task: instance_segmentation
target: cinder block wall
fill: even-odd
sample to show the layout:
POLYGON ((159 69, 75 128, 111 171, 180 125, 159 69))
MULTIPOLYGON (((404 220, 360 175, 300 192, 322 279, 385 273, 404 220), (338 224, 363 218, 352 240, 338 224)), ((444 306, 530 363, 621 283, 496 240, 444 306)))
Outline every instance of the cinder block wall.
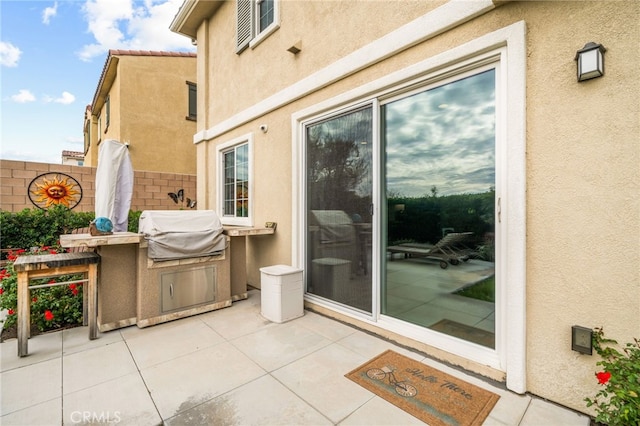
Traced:
MULTIPOLYGON (((64 173, 74 178, 82 188, 82 199, 74 211, 93 211, 95 206, 95 180, 96 168, 44 163, 27 162, 8 160, 0 160, 0 210, 15 212, 35 207, 29 198, 28 193, 29 186, 33 179, 44 173, 64 173)), ((178 174, 149 171, 134 171, 134 184, 131 210, 177 210, 182 208, 187 209, 186 198, 196 199, 196 175, 178 174), (176 204, 167 194, 171 192, 175 193, 180 189, 184 190, 185 202, 176 204)))

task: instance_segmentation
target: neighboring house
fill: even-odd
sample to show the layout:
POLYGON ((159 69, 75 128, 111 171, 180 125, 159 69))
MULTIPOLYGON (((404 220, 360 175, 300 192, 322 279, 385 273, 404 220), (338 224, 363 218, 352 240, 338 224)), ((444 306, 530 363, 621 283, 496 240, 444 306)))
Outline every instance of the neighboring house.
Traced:
POLYGON ((193 141, 193 135, 196 131, 196 55, 192 53, 145 51, 110 50, 97 86, 92 104, 86 107, 84 121, 85 165, 97 167, 99 147, 101 140, 114 139, 129 145, 131 159, 134 170, 156 171, 170 173, 194 174, 196 170, 196 151, 193 141))
POLYGON ((84 166, 84 153, 82 152, 62 150, 62 164, 67 165, 84 166))
POLYGON ((259 288, 261 266, 287 263, 304 270, 306 306, 504 383, 516 393, 528 392, 589 414, 583 399, 598 392, 596 358, 572 350, 572 326, 603 327, 608 336, 627 343, 640 336, 640 154, 639 1, 560 1, 548 2, 475 0, 384 2, 329 1, 295 2, 276 0, 201 1, 185 0, 170 29, 198 41, 198 119, 194 140, 197 148, 198 207, 217 210, 225 224, 262 227, 268 220, 279 224, 274 236, 247 237, 248 281, 259 288), (605 46, 605 76, 578 83, 575 55, 589 41, 605 46), (494 300, 484 301, 462 297, 455 292, 478 283, 495 290, 494 300), (469 239, 440 251, 434 244, 452 235, 469 239))

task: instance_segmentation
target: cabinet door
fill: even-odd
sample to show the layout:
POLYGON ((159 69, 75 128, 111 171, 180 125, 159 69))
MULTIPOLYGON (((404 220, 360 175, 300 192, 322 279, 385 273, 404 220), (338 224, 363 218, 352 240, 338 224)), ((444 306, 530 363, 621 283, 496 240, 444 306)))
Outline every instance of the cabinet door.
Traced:
POLYGON ((216 286, 216 266, 206 266, 208 267, 193 268, 186 270, 167 272, 160 274, 161 296, 161 310, 163 313, 191 307, 197 305, 215 302, 216 286))

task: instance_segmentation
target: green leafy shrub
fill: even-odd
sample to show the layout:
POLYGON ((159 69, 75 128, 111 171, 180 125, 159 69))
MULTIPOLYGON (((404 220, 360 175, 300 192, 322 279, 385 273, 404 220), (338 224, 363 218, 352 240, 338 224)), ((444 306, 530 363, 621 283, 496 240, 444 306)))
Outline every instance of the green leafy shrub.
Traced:
MULTIPOLYGON (((30 291, 31 300, 30 317, 31 324, 37 326, 40 331, 46 331, 64 327, 82 324, 83 285, 79 282, 70 284, 34 289, 30 291)), ((59 248, 46 246, 28 251, 23 249, 9 252, 8 262, 4 269, 0 269, 0 309, 7 310, 7 315, 3 328, 9 328, 15 325, 17 320, 17 275, 13 267, 13 263, 18 256, 54 253, 65 251, 59 248)), ((43 285, 82 279, 82 274, 61 276, 51 279, 44 279, 32 280, 30 285, 43 285)))
POLYGON ((19 212, 0 211, 1 248, 26 249, 43 246, 57 246, 59 235, 69 233, 72 229, 88 227, 96 215, 92 212, 75 212, 63 205, 56 205, 47 210, 37 209, 25 209, 19 212))
POLYGON ((588 407, 594 406, 597 414, 596 421, 604 424, 625 426, 640 425, 640 340, 634 338, 634 343, 627 343, 621 352, 613 346, 619 344, 615 340, 606 338, 602 328, 595 328, 593 335, 593 348, 602 359, 595 364, 603 367, 603 371, 595 373, 598 383, 604 387, 597 392, 594 399, 585 398, 588 407))
POLYGON ((138 233, 139 225, 139 219, 142 213, 142 211, 131 211, 130 209, 128 217, 128 232, 138 233))

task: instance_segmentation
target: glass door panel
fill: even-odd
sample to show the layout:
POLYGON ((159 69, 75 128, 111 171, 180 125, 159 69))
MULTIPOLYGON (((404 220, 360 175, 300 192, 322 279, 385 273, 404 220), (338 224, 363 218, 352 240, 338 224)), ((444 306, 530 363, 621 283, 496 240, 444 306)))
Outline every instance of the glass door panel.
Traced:
POLYGON ((307 240, 307 292, 370 314, 372 303, 371 258, 372 206, 372 108, 366 107, 306 127, 307 240))
POLYGON ((384 245, 383 278, 381 284, 381 314, 389 316, 491 348, 495 348, 495 251, 494 247, 495 163, 495 69, 482 72, 390 101, 381 107, 381 125, 385 154, 384 167, 387 207, 386 232, 384 245))

